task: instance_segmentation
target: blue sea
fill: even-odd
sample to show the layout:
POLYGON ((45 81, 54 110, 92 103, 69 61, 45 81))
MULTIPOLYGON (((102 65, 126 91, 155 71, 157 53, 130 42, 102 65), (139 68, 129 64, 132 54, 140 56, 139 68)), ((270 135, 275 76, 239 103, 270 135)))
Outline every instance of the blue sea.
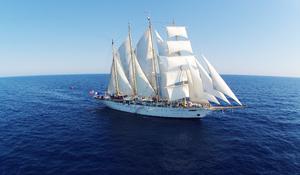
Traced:
POLYGON ((23 175, 72 174, 94 174, 98 175, 107 174, 207 174, 265 174, 279 175, 286 174, 291 175, 300 174, 300 78, 284 78, 252 76, 224 76, 225 80, 235 93, 242 103, 246 104, 248 108, 214 112, 200 120, 167 119, 145 117, 113 111, 106 108, 89 96, 89 91, 93 89, 99 91, 105 90, 108 80, 108 75, 66 75, 64 76, 39 76, 0 78, 0 175, 23 175))

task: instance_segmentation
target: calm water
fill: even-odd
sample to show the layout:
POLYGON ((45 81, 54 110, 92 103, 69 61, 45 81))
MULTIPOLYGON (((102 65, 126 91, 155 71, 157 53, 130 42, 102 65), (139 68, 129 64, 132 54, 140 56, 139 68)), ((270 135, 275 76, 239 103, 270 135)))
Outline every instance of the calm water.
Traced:
POLYGON ((88 93, 91 89, 102 90, 106 87, 108 75, 78 75, 74 76, 49 76, 6 78, 0 78, 0 175, 13 174, 126 174, 287 174, 300 174, 300 79, 248 76, 224 76, 225 79, 242 102, 248 105, 248 108, 222 112, 214 112, 202 120, 182 120, 142 117, 111 111, 89 97, 88 93))

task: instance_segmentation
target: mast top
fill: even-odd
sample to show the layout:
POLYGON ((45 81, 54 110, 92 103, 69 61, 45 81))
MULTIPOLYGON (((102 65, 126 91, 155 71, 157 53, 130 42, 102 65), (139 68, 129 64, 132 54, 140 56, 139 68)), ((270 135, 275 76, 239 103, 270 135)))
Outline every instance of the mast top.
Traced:
POLYGON ((151 18, 148 16, 147 18, 149 25, 150 27, 151 25, 151 18))
POLYGON ((128 31, 130 35, 131 29, 131 25, 129 21, 128 24, 128 31))

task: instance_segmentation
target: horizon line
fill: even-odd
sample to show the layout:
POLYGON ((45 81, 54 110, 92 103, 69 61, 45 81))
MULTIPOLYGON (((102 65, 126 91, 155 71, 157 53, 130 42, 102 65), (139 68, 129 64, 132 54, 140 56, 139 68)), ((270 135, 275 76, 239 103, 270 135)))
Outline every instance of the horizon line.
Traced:
MULTIPOLYGON (((13 75, 1 76, 0 74, 0 78, 11 78, 26 77, 30 77, 47 76, 61 76, 78 75, 107 75, 111 74, 106 72, 104 73, 66 73, 48 74, 37 74, 25 75, 27 74, 21 75, 13 75)), ((224 73, 219 75, 224 75, 241 76, 253 76, 266 77, 270 77, 287 78, 300 78, 300 76, 296 76, 282 75, 272 75, 254 74, 238 74, 224 73)))

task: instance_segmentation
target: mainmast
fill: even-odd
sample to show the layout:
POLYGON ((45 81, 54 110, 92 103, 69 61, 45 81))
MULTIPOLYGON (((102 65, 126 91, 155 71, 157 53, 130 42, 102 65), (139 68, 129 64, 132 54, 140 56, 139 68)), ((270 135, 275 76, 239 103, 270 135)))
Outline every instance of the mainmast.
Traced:
POLYGON ((158 101, 160 97, 159 94, 159 85, 157 73, 156 69, 157 71, 155 56, 154 46, 153 42, 152 27, 151 21, 150 17, 147 17, 149 25, 149 29, 151 41, 152 55, 152 70, 154 74, 155 78, 155 85, 156 83, 155 91, 157 99, 158 101))
POLYGON ((130 23, 128 23, 128 34, 129 38, 130 52, 132 71, 131 69, 132 73, 133 89, 133 96, 136 96, 137 92, 136 79, 135 61, 135 59, 133 57, 132 41, 131 36, 131 30, 130 23))
POLYGON ((114 75, 115 87, 116 95, 118 96, 120 95, 119 88, 117 73, 117 69, 115 54, 114 46, 114 42, 112 39, 112 48, 113 62, 113 67, 114 73, 115 77, 114 75))

